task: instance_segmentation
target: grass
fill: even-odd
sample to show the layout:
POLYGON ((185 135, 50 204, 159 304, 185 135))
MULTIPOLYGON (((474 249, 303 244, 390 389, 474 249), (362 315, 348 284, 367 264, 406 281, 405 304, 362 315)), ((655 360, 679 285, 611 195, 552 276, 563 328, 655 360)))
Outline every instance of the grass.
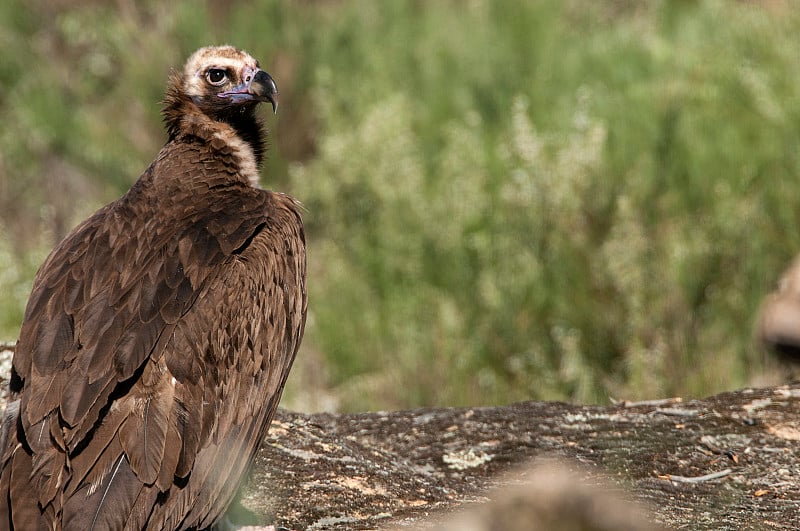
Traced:
POLYGON ((764 359, 752 343, 752 326, 759 302, 798 248, 800 85, 797 53, 800 18, 787 5, 712 1, 592 2, 542 0, 537 2, 260 2, 221 4, 145 4, 132 13, 82 7, 66 9, 44 22, 20 2, 3 28, 45 44, 18 53, 20 66, 0 68, 4 90, 0 105, 8 118, 0 161, 0 190, 15 192, 2 220, 11 230, 0 241, 0 258, 11 272, 0 276, 0 288, 19 294, 0 302, 0 332, 13 339, 33 269, 50 243, 27 236, 39 232, 56 236, 91 209, 86 205, 56 208, 41 183, 66 181, 69 191, 81 190, 93 207, 121 192, 151 159, 162 139, 155 105, 168 70, 198 45, 229 41, 253 51, 277 79, 283 97, 264 185, 296 194, 308 208, 310 313, 306 339, 286 396, 295 407, 353 409, 501 403, 528 398, 604 402, 610 397, 698 396, 748 384, 763 371, 764 359), (145 21, 152 30, 145 40, 136 30, 145 21))

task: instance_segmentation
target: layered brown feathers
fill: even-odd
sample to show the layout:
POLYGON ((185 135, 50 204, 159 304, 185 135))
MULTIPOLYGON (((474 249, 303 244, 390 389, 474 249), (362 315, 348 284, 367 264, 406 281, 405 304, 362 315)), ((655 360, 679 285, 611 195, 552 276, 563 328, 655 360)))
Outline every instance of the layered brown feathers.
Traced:
POLYGON ((254 111, 259 101, 275 101, 274 84, 249 55, 231 47, 199 49, 169 82, 164 110, 170 139, 147 170, 123 197, 103 208, 80 225, 55 248, 36 275, 13 361, 12 400, 5 417, 0 475, 0 529, 203 529, 217 521, 230 503, 271 420, 302 336, 306 311, 304 236, 297 203, 287 196, 255 188, 264 139, 254 111), (210 83, 220 77, 216 71, 225 72, 225 84, 210 83))

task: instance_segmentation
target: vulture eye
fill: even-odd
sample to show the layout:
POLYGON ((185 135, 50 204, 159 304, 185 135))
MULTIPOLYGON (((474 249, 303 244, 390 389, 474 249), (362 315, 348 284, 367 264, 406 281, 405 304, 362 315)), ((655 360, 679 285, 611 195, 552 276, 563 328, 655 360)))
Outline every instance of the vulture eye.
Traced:
POLYGON ((226 70, 213 68, 207 71, 206 78, 209 83, 215 85, 221 85, 227 81, 227 75, 225 71, 226 70))

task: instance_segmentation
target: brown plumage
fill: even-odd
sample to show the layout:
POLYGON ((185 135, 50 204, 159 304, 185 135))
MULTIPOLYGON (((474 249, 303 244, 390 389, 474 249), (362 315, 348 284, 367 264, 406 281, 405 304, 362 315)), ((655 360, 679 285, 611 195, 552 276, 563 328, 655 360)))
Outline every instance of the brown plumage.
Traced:
POLYGON ((163 113, 170 138, 151 165, 123 197, 106 206, 78 226, 52 252, 36 275, 13 361, 10 404, 4 418, 0 472, 0 529, 203 529, 217 522, 229 505, 271 421, 303 333, 306 312, 305 245, 298 204, 288 196, 256 188, 264 141, 255 110, 260 101, 276 102, 276 85, 248 54, 228 46, 199 49, 169 81, 163 113))

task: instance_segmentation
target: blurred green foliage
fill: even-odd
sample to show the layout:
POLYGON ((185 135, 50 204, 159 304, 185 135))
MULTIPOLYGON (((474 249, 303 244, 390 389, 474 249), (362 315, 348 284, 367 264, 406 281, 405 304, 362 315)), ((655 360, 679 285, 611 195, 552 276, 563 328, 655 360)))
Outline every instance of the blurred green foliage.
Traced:
POLYGON ((94 208, 122 192, 145 167, 163 141, 157 105, 170 66, 178 66, 195 47, 227 41, 251 51, 276 78, 282 95, 279 119, 267 118, 274 140, 263 178, 265 186, 290 192, 306 204, 309 246, 310 315, 305 342, 287 392, 290 404, 302 408, 391 408, 435 404, 490 404, 526 399, 565 399, 588 402, 673 395, 697 396, 748 384, 762 371, 763 359, 752 343, 752 325, 760 300, 800 246, 797 228, 800 217, 800 17, 788 2, 574 0, 504 1, 291 1, 132 3, 59 2, 59 8, 12 0, 0 7, 2 150, 0 154, 0 291, 14 295, 0 299, 0 334, 14 338, 33 271, 55 239, 94 208))

